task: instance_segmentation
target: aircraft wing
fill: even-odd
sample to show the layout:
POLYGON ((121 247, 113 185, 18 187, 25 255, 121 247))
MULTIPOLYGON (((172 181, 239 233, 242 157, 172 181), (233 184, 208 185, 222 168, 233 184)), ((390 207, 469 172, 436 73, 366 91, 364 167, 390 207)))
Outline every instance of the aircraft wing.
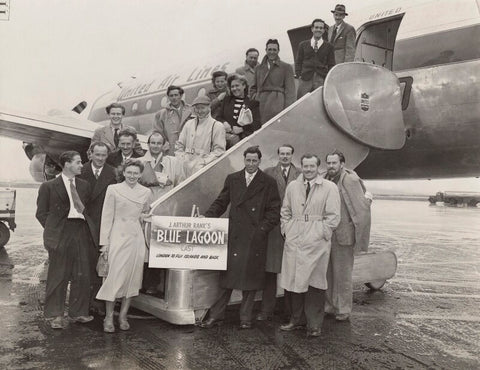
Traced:
POLYGON ((0 109, 0 135, 29 143, 33 143, 44 148, 47 152, 59 153, 68 150, 76 150, 84 154, 87 150, 94 131, 99 125, 94 122, 77 117, 73 117, 66 115, 61 115, 51 116, 7 111, 4 109, 0 109))
MULTIPOLYGON (((0 108, 0 136, 11 138, 34 144, 53 156, 67 150, 75 150, 84 155, 88 148, 95 129, 99 127, 97 123, 85 119, 71 112, 59 113, 53 116, 14 112, 0 108)), ((142 148, 146 149, 146 144, 147 138, 142 135, 138 135, 142 148)))

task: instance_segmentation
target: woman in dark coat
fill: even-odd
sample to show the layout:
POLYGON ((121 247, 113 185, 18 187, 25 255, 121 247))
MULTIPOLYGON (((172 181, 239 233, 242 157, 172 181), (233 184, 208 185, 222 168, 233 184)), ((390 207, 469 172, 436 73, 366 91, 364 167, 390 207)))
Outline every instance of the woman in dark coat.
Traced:
POLYGON ((259 105, 258 101, 248 98, 248 83, 245 77, 237 74, 233 74, 228 77, 227 82, 228 89, 230 94, 224 98, 217 112, 215 117, 218 121, 223 122, 226 130, 227 149, 234 145, 244 138, 248 136, 261 127, 261 123, 259 105))

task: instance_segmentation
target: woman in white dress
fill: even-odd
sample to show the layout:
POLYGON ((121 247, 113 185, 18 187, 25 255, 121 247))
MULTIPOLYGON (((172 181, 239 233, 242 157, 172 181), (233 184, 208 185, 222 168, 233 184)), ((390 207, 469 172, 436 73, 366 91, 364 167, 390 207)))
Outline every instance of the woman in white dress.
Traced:
POLYGON ((127 319, 127 313, 133 296, 137 296, 141 287, 146 248, 141 222, 148 210, 151 198, 151 190, 137 183, 143 172, 143 165, 140 161, 132 160, 127 160, 123 166, 124 181, 118 184, 110 185, 107 189, 102 213, 99 243, 102 247, 101 251, 108 254, 108 260, 109 268, 108 273, 96 297, 97 299, 106 301, 106 316, 104 320, 104 331, 111 333, 115 331, 113 319, 115 300, 121 298, 122 302, 119 317, 119 325, 121 330, 129 330, 129 325, 127 319))

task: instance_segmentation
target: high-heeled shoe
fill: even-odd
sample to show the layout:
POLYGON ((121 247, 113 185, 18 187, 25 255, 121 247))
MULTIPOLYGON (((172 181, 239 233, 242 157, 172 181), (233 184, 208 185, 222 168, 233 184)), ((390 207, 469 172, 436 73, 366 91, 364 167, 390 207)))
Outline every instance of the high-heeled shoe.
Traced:
POLYGON ((119 328, 124 331, 126 331, 130 329, 130 326, 126 318, 124 319, 123 319, 119 317, 119 328))
POLYGON ((105 318, 103 322, 103 326, 104 332, 109 333, 114 333, 115 331, 115 327, 113 321, 113 316, 105 316, 105 318))

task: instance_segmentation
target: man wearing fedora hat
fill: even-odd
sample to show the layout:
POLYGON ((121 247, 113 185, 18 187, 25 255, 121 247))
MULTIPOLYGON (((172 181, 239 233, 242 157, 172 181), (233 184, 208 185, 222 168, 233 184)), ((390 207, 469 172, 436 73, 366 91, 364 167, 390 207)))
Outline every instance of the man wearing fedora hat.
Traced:
POLYGON ((328 40, 334 47, 336 64, 353 61, 355 56, 355 48, 356 32, 354 27, 344 21, 345 16, 347 16, 345 5, 337 4, 332 11, 335 22, 335 24, 329 28, 328 35, 328 40))
POLYGON ((186 122, 175 145, 175 156, 185 160, 185 170, 187 177, 214 160, 219 157, 225 152, 226 146, 225 130, 223 124, 215 120, 211 115, 210 107, 211 101, 207 96, 199 96, 193 101, 192 105, 196 116, 186 122))

